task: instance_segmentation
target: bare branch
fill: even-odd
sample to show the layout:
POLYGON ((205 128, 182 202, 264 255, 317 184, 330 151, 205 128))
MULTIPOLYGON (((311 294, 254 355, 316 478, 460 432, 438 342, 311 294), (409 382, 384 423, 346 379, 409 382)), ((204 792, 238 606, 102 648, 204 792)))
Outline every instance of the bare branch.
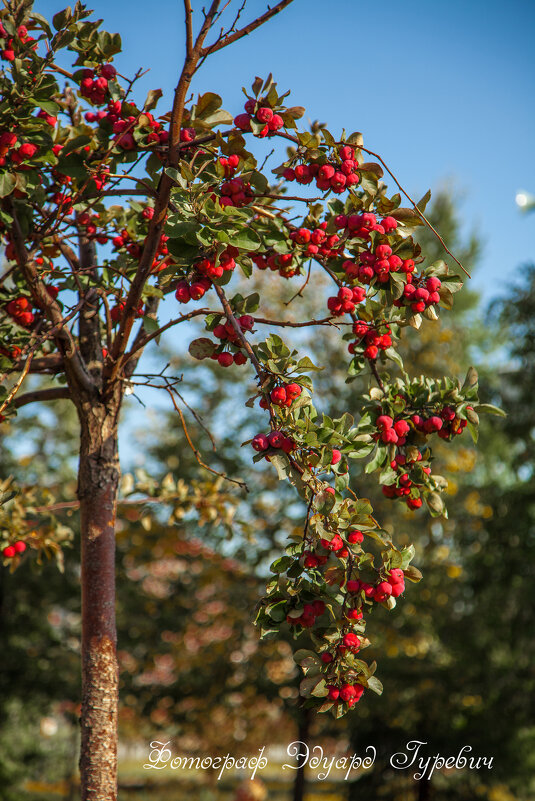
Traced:
POLYGON ((178 318, 173 319, 156 331, 147 335, 142 326, 141 327, 130 351, 126 354, 122 362, 123 366, 128 362, 142 349, 152 340, 160 336, 163 332, 180 323, 199 315, 205 315, 210 313, 209 309, 204 308, 193 311, 178 318))
POLYGON ((225 474, 212 468, 203 461, 200 453, 193 443, 189 434, 183 413, 176 402, 172 388, 170 386, 166 387, 171 399, 174 407, 180 418, 182 426, 187 442, 194 454, 199 465, 210 472, 221 477, 230 482, 238 485, 248 493, 248 488, 245 482, 231 478, 225 474))
POLYGON ((204 59, 208 55, 217 51, 227 46, 249 34, 254 30, 262 25, 289 5, 294 0, 281 0, 277 5, 267 11, 262 15, 236 32, 229 34, 218 39, 214 44, 202 49, 201 55, 204 59))
POLYGON ((185 12, 186 41, 186 51, 188 56, 190 56, 192 52, 193 48, 192 17, 192 13, 191 4, 190 0, 184 0, 185 12))

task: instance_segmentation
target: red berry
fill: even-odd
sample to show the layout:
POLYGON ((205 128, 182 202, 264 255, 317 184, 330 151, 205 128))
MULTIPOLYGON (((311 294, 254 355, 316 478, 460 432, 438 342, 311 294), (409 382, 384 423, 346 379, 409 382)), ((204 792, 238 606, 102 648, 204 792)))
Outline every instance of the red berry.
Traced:
POLYGON ((353 544, 358 543, 363 543, 364 536, 362 532, 358 530, 354 530, 349 533, 347 538, 349 543, 353 544))
POLYGON ((344 684, 340 690, 340 697, 346 702, 351 700, 356 697, 357 693, 354 686, 350 684, 344 684))
POLYGON ((7 558, 11 558, 15 556, 16 555, 16 551, 15 547, 10 545, 10 546, 5 547, 2 552, 3 556, 7 558))
POLYGON ((284 445, 285 436, 282 432, 276 431, 271 431, 267 438, 270 445, 275 448, 280 448, 284 445))
POLYGON ((342 457, 342 455, 340 451, 336 449, 333 449, 331 463, 331 465, 335 465, 339 463, 342 457))
POLYGON ((217 360, 220 366, 224 367, 228 367, 233 364, 234 361, 232 353, 227 352, 218 353, 217 360))
POLYGON ((286 402, 287 398, 286 391, 285 387, 277 387, 272 390, 270 394, 270 398, 271 402, 275 405, 282 405, 286 402))
POLYGON ((345 634, 342 641, 344 646, 353 649, 358 649, 360 646, 360 640, 355 633, 350 632, 350 633, 345 634))

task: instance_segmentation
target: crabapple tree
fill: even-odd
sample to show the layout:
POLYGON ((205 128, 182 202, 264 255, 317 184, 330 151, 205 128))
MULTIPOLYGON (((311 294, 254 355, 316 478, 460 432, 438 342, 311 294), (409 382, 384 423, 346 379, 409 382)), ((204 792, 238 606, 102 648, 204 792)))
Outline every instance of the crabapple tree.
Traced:
MULTIPOLYGON (((242 5, 227 23, 228 5, 213 0, 195 33, 190 1, 184 0, 186 52, 170 111, 155 111, 162 91, 153 89, 144 101, 136 97, 136 79, 119 75, 112 61, 121 48, 120 36, 104 31, 81 3, 55 15, 51 24, 33 9, 31 0, 8 0, 0 14, 0 232, 7 260, 0 282, 1 414, 14 427, 19 407, 61 397, 75 405, 80 431, 78 490, 81 537, 82 631, 81 785, 84 800, 116 798, 117 664, 116 660, 114 536, 120 470, 117 435, 123 395, 139 382, 162 388, 181 417, 176 376, 142 373, 143 352, 180 324, 198 317, 206 333, 190 343, 192 359, 212 359, 255 388, 245 406, 259 404, 266 414, 265 428, 246 443, 253 458, 293 484, 304 505, 303 530, 272 565, 273 576, 256 618, 263 637, 288 627, 297 639, 305 632, 313 647, 295 654, 305 674, 300 689, 306 705, 341 717, 369 690, 382 692, 375 666, 362 658, 375 605, 393 609, 405 591, 405 580, 419 581, 411 547, 399 548, 373 515, 372 504, 349 487, 348 460, 366 460, 366 471, 377 475, 378 492, 413 511, 425 504, 433 516, 446 513, 440 494, 447 481, 434 472, 431 447, 436 436, 449 442, 468 429, 475 437, 478 420, 477 375, 471 369, 464 384, 454 379, 433 380, 406 372, 396 347, 405 327, 432 324, 463 283, 442 260, 423 270, 421 249, 412 238, 413 227, 427 223, 424 212, 428 196, 404 209, 401 190, 390 196, 382 179, 385 162, 365 147, 360 133, 332 135, 325 126, 297 127, 304 109, 288 106, 272 78, 254 80, 243 109, 223 110, 221 98, 210 92, 188 99, 191 80, 204 60, 269 20, 292 1, 283 0, 241 28, 242 5), (321 368, 286 344, 276 331, 299 326, 335 326, 348 348, 347 380, 369 375, 369 391, 350 412, 335 420, 315 409, 311 374, 321 368), (292 299, 292 319, 272 320, 262 314, 262 294, 242 289, 256 270, 283 287, 293 277, 302 284, 292 299), (299 319, 299 296, 314 285, 316 271, 326 272, 333 287, 322 319, 299 319), (23 387, 32 374, 43 377, 38 387, 23 387), (158 313, 175 306, 170 320, 163 325, 158 313), (266 154, 273 149, 278 164, 266 167, 266 154), (70 70, 59 65, 71 56, 70 70)), ((31 508, 12 525, 6 494, 1 529, 4 566, 15 566, 41 548, 39 513, 31 508)))

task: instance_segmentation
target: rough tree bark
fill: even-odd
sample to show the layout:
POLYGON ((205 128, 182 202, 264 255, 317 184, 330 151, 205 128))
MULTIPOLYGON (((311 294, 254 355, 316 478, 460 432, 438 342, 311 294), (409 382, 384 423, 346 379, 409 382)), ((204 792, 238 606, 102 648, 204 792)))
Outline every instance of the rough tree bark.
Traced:
POLYGON ((82 631, 82 693, 80 770, 83 801, 116 801, 117 761, 118 670, 116 655, 115 589, 115 523, 119 474, 119 465, 117 439, 117 424, 120 399, 117 395, 109 406, 88 399, 78 407, 81 429, 78 496, 80 503, 81 547, 82 631))

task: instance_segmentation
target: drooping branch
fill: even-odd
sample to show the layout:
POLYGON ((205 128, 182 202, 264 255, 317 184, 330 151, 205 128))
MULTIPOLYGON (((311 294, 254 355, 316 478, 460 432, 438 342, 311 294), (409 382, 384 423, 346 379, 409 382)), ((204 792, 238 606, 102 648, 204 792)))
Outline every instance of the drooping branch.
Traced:
POLYGON ((223 478, 226 480, 239 486, 247 492, 249 491, 246 483, 237 479, 234 479, 223 473, 209 466, 203 461, 200 453, 193 443, 187 427, 183 413, 178 405, 174 396, 173 388, 170 386, 165 386, 166 389, 170 397, 175 410, 179 416, 186 440, 188 444, 195 456, 196 460, 200 466, 213 474, 223 478))

